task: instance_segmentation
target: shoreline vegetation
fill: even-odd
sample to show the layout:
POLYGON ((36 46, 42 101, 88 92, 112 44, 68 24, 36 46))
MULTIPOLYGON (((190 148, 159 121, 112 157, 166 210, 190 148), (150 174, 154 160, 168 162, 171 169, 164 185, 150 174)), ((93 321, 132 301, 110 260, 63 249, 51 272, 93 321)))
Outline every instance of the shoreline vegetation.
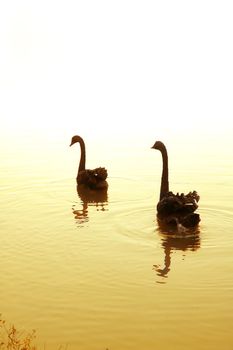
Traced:
MULTIPOLYGON (((0 315, 0 350, 39 350, 39 349, 35 344, 36 335, 36 331, 37 330, 33 329, 29 332, 24 330, 19 330, 19 328, 17 329, 14 325, 9 323, 3 318, 1 314, 0 315)), ((66 350, 68 349, 68 345, 65 346, 61 345, 58 348, 58 350, 66 350)), ((43 349, 45 350, 45 345, 43 349)))
MULTIPOLYGON (((7 323, 4 319, 0 313, 0 350, 39 350, 39 348, 35 345, 36 331, 37 330, 33 329, 29 332, 24 330, 20 330, 15 328, 14 324, 7 323)), ((57 350, 66 350, 68 349, 68 345, 62 346, 64 345, 60 345, 57 350)), ((105 350, 110 350, 109 348, 105 348, 105 350)), ((44 345, 44 350, 45 350, 45 346, 44 345)))
POLYGON ((34 344, 36 336, 36 332, 34 329, 30 332, 28 332, 16 329, 16 327, 12 324, 7 323, 2 317, 1 313, 0 315, 0 349, 3 350, 37 350, 37 348, 35 344, 34 344))

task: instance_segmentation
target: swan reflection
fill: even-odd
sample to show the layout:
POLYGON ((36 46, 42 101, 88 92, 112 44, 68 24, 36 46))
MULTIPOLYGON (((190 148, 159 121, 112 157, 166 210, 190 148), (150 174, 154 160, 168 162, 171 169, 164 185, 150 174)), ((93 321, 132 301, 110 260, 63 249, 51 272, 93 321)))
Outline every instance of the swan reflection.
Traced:
POLYGON ((77 205, 73 205, 72 210, 75 218, 77 222, 77 224, 81 225, 89 221, 89 217, 88 208, 90 206, 95 206, 97 211, 105 211, 108 204, 108 200, 107 189, 99 190, 92 190, 88 188, 80 186, 77 186, 77 193, 81 201, 81 208, 79 209, 75 209, 77 205))
MULTIPOLYGON (((200 237, 200 231, 198 227, 194 229, 185 230, 185 234, 182 230, 181 232, 177 231, 171 231, 171 229, 167 229, 158 221, 159 227, 158 225, 158 230, 161 237, 161 246, 164 251, 164 261, 163 268, 160 264, 153 265, 153 269, 157 272, 157 276, 164 278, 168 278, 168 274, 171 269, 171 256, 174 251, 179 250, 184 252, 188 251, 192 251, 192 252, 196 251, 200 248, 201 244, 200 237)), ((159 283, 164 283, 164 279, 163 281, 156 281, 159 283)))

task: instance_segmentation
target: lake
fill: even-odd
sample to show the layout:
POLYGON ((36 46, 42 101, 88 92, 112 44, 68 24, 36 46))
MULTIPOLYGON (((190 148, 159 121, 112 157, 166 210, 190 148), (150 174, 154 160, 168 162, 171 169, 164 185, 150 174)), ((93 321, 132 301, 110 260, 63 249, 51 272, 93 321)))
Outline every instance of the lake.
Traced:
POLYGON ((86 142, 87 154, 87 167, 105 166, 109 172, 107 197, 91 199, 78 194, 75 180, 80 155, 79 144, 69 147, 72 134, 52 133, 50 129, 43 133, 34 133, 26 130, 23 134, 2 135, 1 164, 1 253, 0 257, 1 275, 1 314, 10 322, 26 330, 37 329, 36 343, 42 348, 56 350, 62 345, 70 350, 101 350, 110 349, 139 350, 144 349, 183 350, 190 349, 207 350, 232 349, 233 293, 232 264, 233 186, 232 142, 230 136, 219 142, 214 138, 201 137, 198 141, 193 137, 175 137, 163 139, 168 149, 170 177, 170 188, 175 192, 188 192, 196 189, 201 197, 198 210, 202 220, 195 233, 184 236, 169 233, 159 228, 155 210, 159 195, 162 161, 160 152, 150 149, 157 137, 144 134, 140 137, 113 135, 105 138, 92 134, 81 135, 86 142))

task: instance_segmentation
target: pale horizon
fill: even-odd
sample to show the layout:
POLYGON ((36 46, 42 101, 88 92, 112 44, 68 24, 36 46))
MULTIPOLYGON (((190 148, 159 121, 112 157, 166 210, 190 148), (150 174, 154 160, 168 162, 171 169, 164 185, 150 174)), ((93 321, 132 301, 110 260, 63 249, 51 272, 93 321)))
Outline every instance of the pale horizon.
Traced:
POLYGON ((12 130, 32 130, 54 127, 55 131, 62 130, 68 134, 78 133, 86 135, 96 132, 101 135, 117 132, 138 134, 142 131, 152 138, 152 128, 157 135, 181 136, 188 132, 194 137, 199 134, 231 135, 233 130, 232 83, 233 77, 231 35, 233 27, 229 2, 202 2, 188 3, 184 1, 160 3, 152 1, 142 2, 120 1, 116 3, 106 1, 70 2, 43 1, 39 3, 32 1, 9 1, 1 5, 0 18, 1 39, 0 43, 1 81, 0 79, 2 131, 5 135, 12 130))

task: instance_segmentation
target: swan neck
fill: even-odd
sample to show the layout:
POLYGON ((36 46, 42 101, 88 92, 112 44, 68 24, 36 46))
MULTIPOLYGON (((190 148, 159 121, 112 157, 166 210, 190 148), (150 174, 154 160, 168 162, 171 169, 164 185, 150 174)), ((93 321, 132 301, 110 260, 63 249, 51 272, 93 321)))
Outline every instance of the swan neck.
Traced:
POLYGON ((166 146, 162 146, 164 147, 160 150, 162 154, 163 165, 161 181, 160 196, 160 200, 169 192, 169 188, 168 173, 168 158, 167 151, 165 147, 166 146))
POLYGON ((79 139, 81 153, 79 165, 78 172, 79 175, 80 172, 85 170, 86 154, 85 148, 85 144, 82 138, 80 136, 80 141, 79 139))

